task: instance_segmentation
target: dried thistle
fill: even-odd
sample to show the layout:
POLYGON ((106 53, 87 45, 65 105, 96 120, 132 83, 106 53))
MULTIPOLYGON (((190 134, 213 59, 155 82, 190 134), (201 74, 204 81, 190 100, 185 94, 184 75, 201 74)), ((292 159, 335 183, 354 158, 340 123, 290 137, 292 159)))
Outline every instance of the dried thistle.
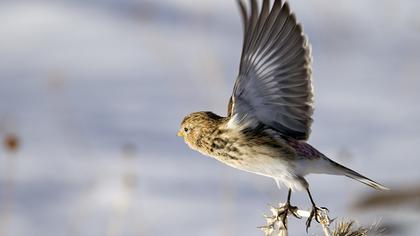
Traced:
POLYGON ((288 214, 293 214, 294 216, 299 218, 300 216, 297 211, 295 212, 289 212, 286 204, 279 204, 279 207, 277 207, 271 206, 270 210, 272 214, 273 215, 269 216, 263 215, 266 220, 266 225, 259 227, 257 227, 263 231, 265 236, 271 236, 278 235, 280 236, 287 235, 287 218, 288 214))
POLYGON ((363 227, 359 227, 355 229, 354 229, 353 225, 354 227, 355 222, 351 220, 348 221, 344 220, 340 221, 342 222, 338 222, 335 226, 334 231, 332 234, 332 236, 364 236, 368 235, 369 231, 370 230, 363 227))
MULTIPOLYGON (((360 227, 355 227, 355 221, 351 220, 342 220, 335 224, 333 231, 330 230, 330 225, 333 220, 330 219, 328 215, 328 211, 322 209, 316 214, 317 221, 322 227, 324 236, 366 236, 372 233, 378 235, 378 230, 373 229, 378 226, 377 225, 370 228, 360 227)), ((279 207, 271 206, 270 210, 272 214, 271 216, 264 216, 266 220, 266 225, 259 227, 264 233, 265 236, 288 236, 287 222, 287 216, 293 213, 285 211, 285 204, 279 204, 279 207), (283 220, 285 216, 286 217, 286 221, 283 220), (283 224, 284 221, 286 224, 283 224)), ((310 211, 301 210, 297 209, 295 213, 300 217, 304 217, 306 218, 310 217, 310 211)))

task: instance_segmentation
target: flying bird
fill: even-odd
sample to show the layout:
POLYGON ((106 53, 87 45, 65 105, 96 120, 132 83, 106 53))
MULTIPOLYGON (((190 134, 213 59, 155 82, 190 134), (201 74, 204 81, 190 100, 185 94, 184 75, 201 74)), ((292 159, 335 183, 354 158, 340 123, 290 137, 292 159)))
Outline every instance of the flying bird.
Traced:
POLYGON ((188 115, 183 119, 178 133, 190 148, 211 157, 237 169, 273 178, 279 187, 283 183, 288 189, 286 210, 295 215, 297 208, 290 204, 291 190, 301 190, 306 191, 312 204, 311 214, 306 223, 307 229, 310 225, 311 221, 321 208, 317 207, 310 193, 309 186, 305 176, 309 174, 319 174, 342 175, 352 178, 378 190, 387 190, 384 186, 330 159, 312 146, 307 141, 311 132, 312 116, 314 110, 313 99, 313 90, 311 78, 311 50, 308 40, 295 16, 291 11, 288 3, 277 0, 271 5, 269 0, 263 0, 261 10, 256 0, 250 0, 250 9, 240 0, 238 1, 244 27, 243 44, 238 75, 228 105, 227 117, 220 116, 208 111, 195 112, 188 115))

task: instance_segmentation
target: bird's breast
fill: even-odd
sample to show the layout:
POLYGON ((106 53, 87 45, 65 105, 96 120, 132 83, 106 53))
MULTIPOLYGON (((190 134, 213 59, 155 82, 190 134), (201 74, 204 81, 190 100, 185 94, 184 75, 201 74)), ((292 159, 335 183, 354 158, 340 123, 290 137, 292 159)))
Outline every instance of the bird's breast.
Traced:
POLYGON ((275 176, 282 172, 284 172, 291 168, 294 163, 289 160, 293 159, 294 154, 289 151, 277 143, 264 142, 264 139, 249 139, 248 137, 235 133, 226 133, 226 134, 210 138, 205 143, 201 152, 206 155, 210 156, 232 167, 257 174, 268 176, 275 176))

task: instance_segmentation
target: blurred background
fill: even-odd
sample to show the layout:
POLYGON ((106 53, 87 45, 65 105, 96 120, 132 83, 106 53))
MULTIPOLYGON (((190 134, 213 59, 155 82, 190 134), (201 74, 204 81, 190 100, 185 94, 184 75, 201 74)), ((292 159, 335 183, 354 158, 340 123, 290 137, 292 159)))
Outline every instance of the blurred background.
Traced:
MULTIPOLYGON (((189 149, 176 134, 181 120, 187 113, 200 110, 211 110, 224 115, 238 69, 242 38, 242 27, 236 2, 232 0, 195 1, 181 0, 154 1, 150 0, 67 0, 15 1, 1 0, 0 5, 0 200, 0 236, 39 235, 201 235, 263 235, 256 227, 265 223, 262 214, 268 213, 268 203, 284 202, 288 191, 278 190, 273 180, 233 169, 189 149)), ((420 159, 416 151, 420 143, 420 43, 420 2, 408 0, 397 1, 385 0, 290 0, 291 7, 304 27, 312 45, 314 62, 313 67, 316 110, 314 116, 313 132, 309 142, 331 158, 354 169, 391 188, 390 192, 380 193, 349 179, 332 176, 308 176, 316 203, 330 209, 330 216, 356 219, 360 225, 367 226, 377 223, 390 235, 420 235, 420 159)), ((290 235, 306 235, 303 220, 290 219, 290 235)), ((309 210, 310 205, 305 192, 293 194, 292 203, 309 210)), ((321 229, 316 223, 310 230, 310 235, 319 234, 321 229)))

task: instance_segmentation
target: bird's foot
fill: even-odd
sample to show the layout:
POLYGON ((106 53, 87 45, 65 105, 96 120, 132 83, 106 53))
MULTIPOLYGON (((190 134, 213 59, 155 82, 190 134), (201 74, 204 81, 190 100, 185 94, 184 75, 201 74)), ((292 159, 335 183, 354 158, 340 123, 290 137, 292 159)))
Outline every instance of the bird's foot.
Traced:
POLYGON ((321 224, 328 227, 332 221, 329 217, 328 214, 329 210, 325 207, 322 207, 320 208, 314 205, 306 222, 306 230, 308 233, 308 230, 311 225, 311 221, 315 218, 316 221, 321 224))
POLYGON ((283 227, 283 228, 287 229, 287 216, 290 214, 300 219, 302 218, 298 213, 298 208, 295 206, 293 206, 289 203, 285 203, 287 204, 282 204, 278 207, 271 207, 272 216, 265 216, 267 223, 266 225, 259 227, 260 229, 264 231, 266 235, 271 235, 272 232, 278 229, 283 227))
POLYGON ((287 203, 275 209, 277 209, 277 216, 282 222, 285 226, 286 228, 286 220, 288 215, 290 214, 299 219, 303 218, 298 214, 298 208, 295 206, 293 206, 289 203, 287 203))

